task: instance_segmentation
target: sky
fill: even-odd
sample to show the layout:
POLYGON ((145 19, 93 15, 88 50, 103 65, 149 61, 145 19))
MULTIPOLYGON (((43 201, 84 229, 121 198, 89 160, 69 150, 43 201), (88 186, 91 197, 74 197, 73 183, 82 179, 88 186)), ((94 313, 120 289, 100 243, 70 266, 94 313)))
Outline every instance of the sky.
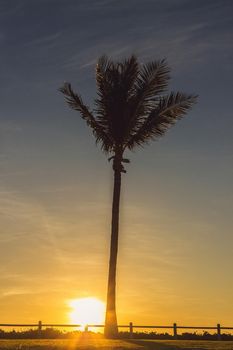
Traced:
POLYGON ((189 114, 166 134, 163 138, 127 155, 131 161, 123 177, 117 284, 117 311, 119 324, 131 322, 149 324, 217 325, 232 326, 233 264, 233 193, 232 189, 233 169, 233 120, 232 116, 233 60, 233 2, 228 0, 25 0, 0 0, 0 223, 0 322, 70 322, 68 300, 86 297, 95 297, 105 301, 107 279, 110 233, 112 189, 112 169, 106 157, 96 145, 92 134, 76 112, 68 108, 58 90, 66 80, 82 95, 85 102, 91 106, 95 97, 95 64, 98 57, 104 53, 117 60, 135 53, 141 63, 166 57, 172 72, 171 89, 199 95, 198 102, 189 114))

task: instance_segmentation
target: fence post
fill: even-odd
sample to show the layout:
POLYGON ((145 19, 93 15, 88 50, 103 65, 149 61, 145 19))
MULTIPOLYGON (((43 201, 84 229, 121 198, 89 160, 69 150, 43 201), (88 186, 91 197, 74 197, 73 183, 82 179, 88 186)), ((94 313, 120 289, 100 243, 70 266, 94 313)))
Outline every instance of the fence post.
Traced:
POLYGON ((133 337, 133 324, 131 321, 129 324, 129 333, 130 331, 129 338, 132 339, 133 337))
POLYGON ((175 322, 173 325, 173 333, 174 339, 177 339, 177 325, 175 322))
POLYGON ((42 332, 42 321, 38 321, 38 336, 41 337, 41 332, 42 334, 41 330, 42 332))
POLYGON ((217 324, 217 338, 220 342, 221 338, 221 328, 220 324, 217 324))

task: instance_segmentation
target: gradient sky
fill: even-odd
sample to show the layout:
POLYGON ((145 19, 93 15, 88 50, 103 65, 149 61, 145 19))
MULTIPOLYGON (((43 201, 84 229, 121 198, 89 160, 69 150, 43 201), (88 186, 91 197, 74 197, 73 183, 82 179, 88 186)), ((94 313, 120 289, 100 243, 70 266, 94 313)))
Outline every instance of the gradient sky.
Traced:
POLYGON ((187 325, 214 325, 218 322, 232 326, 233 264, 233 193, 232 189, 233 169, 232 153, 233 147, 232 89, 233 85, 233 2, 228 0, 0 0, 0 221, 0 322, 68 322, 66 299, 92 296, 105 300, 108 264, 112 186, 112 169, 106 158, 95 145, 92 135, 77 113, 68 108, 58 90, 64 81, 70 81, 90 106, 95 95, 94 67, 97 57, 105 53, 116 59, 134 53, 138 55, 141 62, 166 57, 172 69, 171 89, 199 94, 199 101, 190 114, 168 132, 164 138, 129 155, 131 162, 123 179, 119 251, 117 307, 119 323, 129 322, 153 324, 167 324, 175 322, 187 325))

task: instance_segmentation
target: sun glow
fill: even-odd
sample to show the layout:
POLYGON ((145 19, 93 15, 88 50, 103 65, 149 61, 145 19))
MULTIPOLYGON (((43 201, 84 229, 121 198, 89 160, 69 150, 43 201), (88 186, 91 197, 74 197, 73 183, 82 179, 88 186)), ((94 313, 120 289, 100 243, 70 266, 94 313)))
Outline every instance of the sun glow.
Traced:
POLYGON ((71 323, 80 325, 83 327, 87 325, 93 325, 102 324, 104 323, 105 311, 105 304, 97 298, 90 297, 88 298, 73 299, 68 301, 68 305, 69 305, 73 311, 69 312, 69 316, 71 323))

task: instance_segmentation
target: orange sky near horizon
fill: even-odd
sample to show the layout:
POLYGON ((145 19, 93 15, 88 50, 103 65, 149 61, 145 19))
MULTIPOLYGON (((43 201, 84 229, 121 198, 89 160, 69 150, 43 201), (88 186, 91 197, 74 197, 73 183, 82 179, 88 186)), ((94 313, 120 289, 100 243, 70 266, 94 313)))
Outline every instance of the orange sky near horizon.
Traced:
MULTIPOLYGON (((176 217, 172 216, 172 209, 168 202, 163 209, 151 193, 150 188, 131 192, 133 172, 130 168, 123 180, 122 216, 120 235, 117 282, 117 302, 118 320, 121 325, 132 321, 136 324, 170 324, 174 322, 185 325, 214 325, 219 322, 225 325, 231 324, 231 311, 232 281, 227 278, 227 289, 225 278, 230 257, 230 248, 227 241, 222 243, 220 248, 217 243, 217 228, 212 224, 208 234, 205 221, 190 224, 189 212, 193 217, 194 211, 188 209, 176 207, 176 217), (221 261, 217 258, 221 251, 225 253, 225 260, 221 261), (153 207, 158 208, 155 213, 153 207)), ((24 227, 24 232, 8 236, 1 243, 4 262, 1 266, 1 285, 2 295, 0 299, 1 315, 1 322, 36 322, 40 320, 53 323, 70 322, 67 300, 85 297, 95 297, 105 302, 108 265, 109 237, 109 227, 111 203, 105 200, 111 196, 110 180, 109 185, 102 188, 100 182, 95 184, 98 191, 90 196, 94 199, 84 205, 83 201, 79 204, 77 200, 79 190, 86 186, 84 182, 70 193, 62 193, 63 200, 72 205, 63 216, 45 212, 36 200, 12 194, 2 195, 1 201, 5 198, 5 214, 11 210, 11 216, 5 216, 5 227, 13 226, 24 227)), ((153 179, 153 175, 147 175, 148 186, 153 179)))

